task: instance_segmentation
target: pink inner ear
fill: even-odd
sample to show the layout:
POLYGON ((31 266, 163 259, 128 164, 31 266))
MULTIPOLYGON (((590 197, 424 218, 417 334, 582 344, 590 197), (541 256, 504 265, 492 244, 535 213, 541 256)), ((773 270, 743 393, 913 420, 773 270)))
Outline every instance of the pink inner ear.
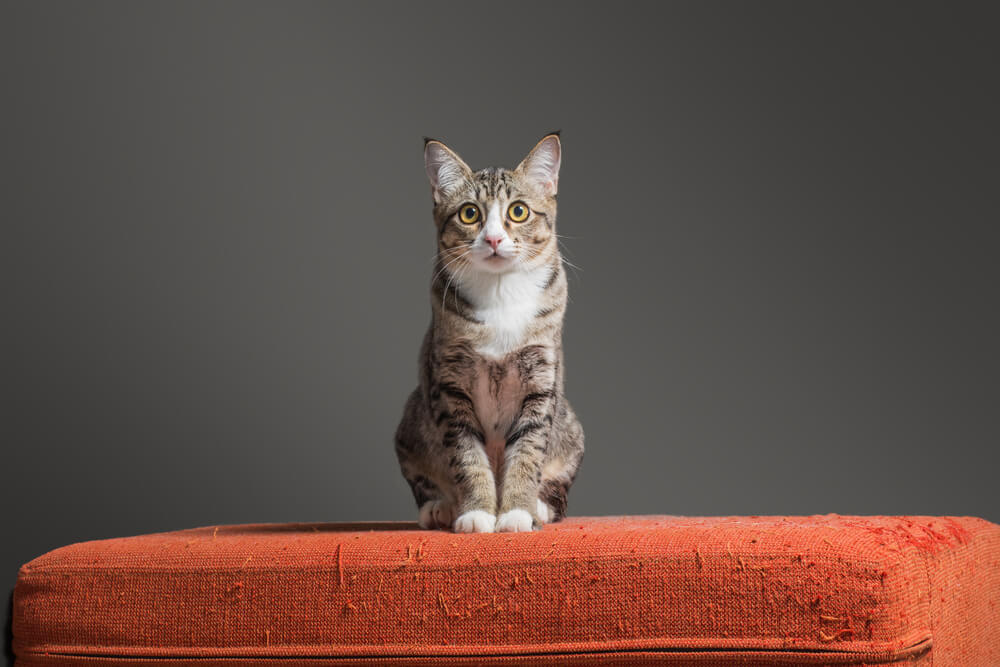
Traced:
POLYGON ((542 141, 532 152, 527 159, 527 175, 540 184, 548 196, 556 195, 558 174, 561 158, 561 148, 556 139, 548 139, 542 141))
POLYGON ((443 194, 452 189, 463 180, 464 176, 469 170, 468 166, 463 162, 459 156, 448 149, 438 141, 431 141, 425 147, 425 168, 432 187, 432 191, 435 202, 440 203, 443 194))
MULTIPOLYGON (((556 194, 557 188, 557 182, 558 174, 553 172, 551 166, 546 165, 536 169, 534 174, 540 184, 547 195, 551 196, 556 194)), ((554 167, 557 171, 558 166, 554 167)))

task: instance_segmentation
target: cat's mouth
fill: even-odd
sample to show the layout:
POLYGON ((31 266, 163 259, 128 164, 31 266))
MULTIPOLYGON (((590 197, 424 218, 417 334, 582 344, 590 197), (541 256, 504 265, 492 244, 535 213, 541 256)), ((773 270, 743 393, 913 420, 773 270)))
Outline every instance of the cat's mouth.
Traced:
POLYGON ((481 258, 485 261, 499 261, 508 260, 512 258, 508 251, 504 251, 499 248, 486 248, 484 252, 481 254, 481 258))
POLYGON ((487 271, 494 272, 506 271, 511 265, 513 261, 513 257, 494 251, 480 255, 478 262, 481 267, 487 271))

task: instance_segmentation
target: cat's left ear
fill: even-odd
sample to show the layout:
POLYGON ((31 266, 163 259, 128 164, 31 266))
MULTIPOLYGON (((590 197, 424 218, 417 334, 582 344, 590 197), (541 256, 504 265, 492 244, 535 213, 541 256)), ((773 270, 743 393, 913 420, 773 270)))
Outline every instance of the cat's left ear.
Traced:
POLYGON ((472 171, 464 161, 456 153, 439 141, 426 137, 424 151, 426 172, 432 187, 432 195, 435 203, 439 204, 448 196, 459 187, 462 182, 472 178, 472 171))
POLYGON ((517 168, 526 178, 534 182, 550 196, 556 196, 558 188, 558 179, 561 160, 561 144, 558 131, 550 133, 541 139, 517 168))

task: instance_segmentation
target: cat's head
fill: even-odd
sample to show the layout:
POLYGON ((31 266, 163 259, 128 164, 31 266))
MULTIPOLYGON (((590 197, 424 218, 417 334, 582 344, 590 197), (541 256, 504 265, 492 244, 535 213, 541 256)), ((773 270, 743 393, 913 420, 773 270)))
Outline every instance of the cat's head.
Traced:
POLYGON ((438 140, 425 140, 425 166, 431 185, 438 236, 438 250, 441 261, 452 273, 468 270, 497 274, 534 268, 550 261, 558 245, 555 231, 558 176, 561 159, 561 145, 558 132, 545 135, 515 169, 489 168, 474 172, 456 153, 438 140))

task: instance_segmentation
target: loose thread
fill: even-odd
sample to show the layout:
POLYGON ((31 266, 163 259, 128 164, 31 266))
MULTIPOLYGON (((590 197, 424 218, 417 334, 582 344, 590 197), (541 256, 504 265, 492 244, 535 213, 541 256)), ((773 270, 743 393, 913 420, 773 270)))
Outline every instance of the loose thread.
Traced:
POLYGON ((344 572, 342 556, 342 544, 338 544, 337 555, 337 563, 339 579, 339 586, 342 590, 344 587, 344 572))
POLYGON ((439 592, 438 601, 441 607, 446 618, 451 617, 451 613, 445 601, 443 593, 439 592))

